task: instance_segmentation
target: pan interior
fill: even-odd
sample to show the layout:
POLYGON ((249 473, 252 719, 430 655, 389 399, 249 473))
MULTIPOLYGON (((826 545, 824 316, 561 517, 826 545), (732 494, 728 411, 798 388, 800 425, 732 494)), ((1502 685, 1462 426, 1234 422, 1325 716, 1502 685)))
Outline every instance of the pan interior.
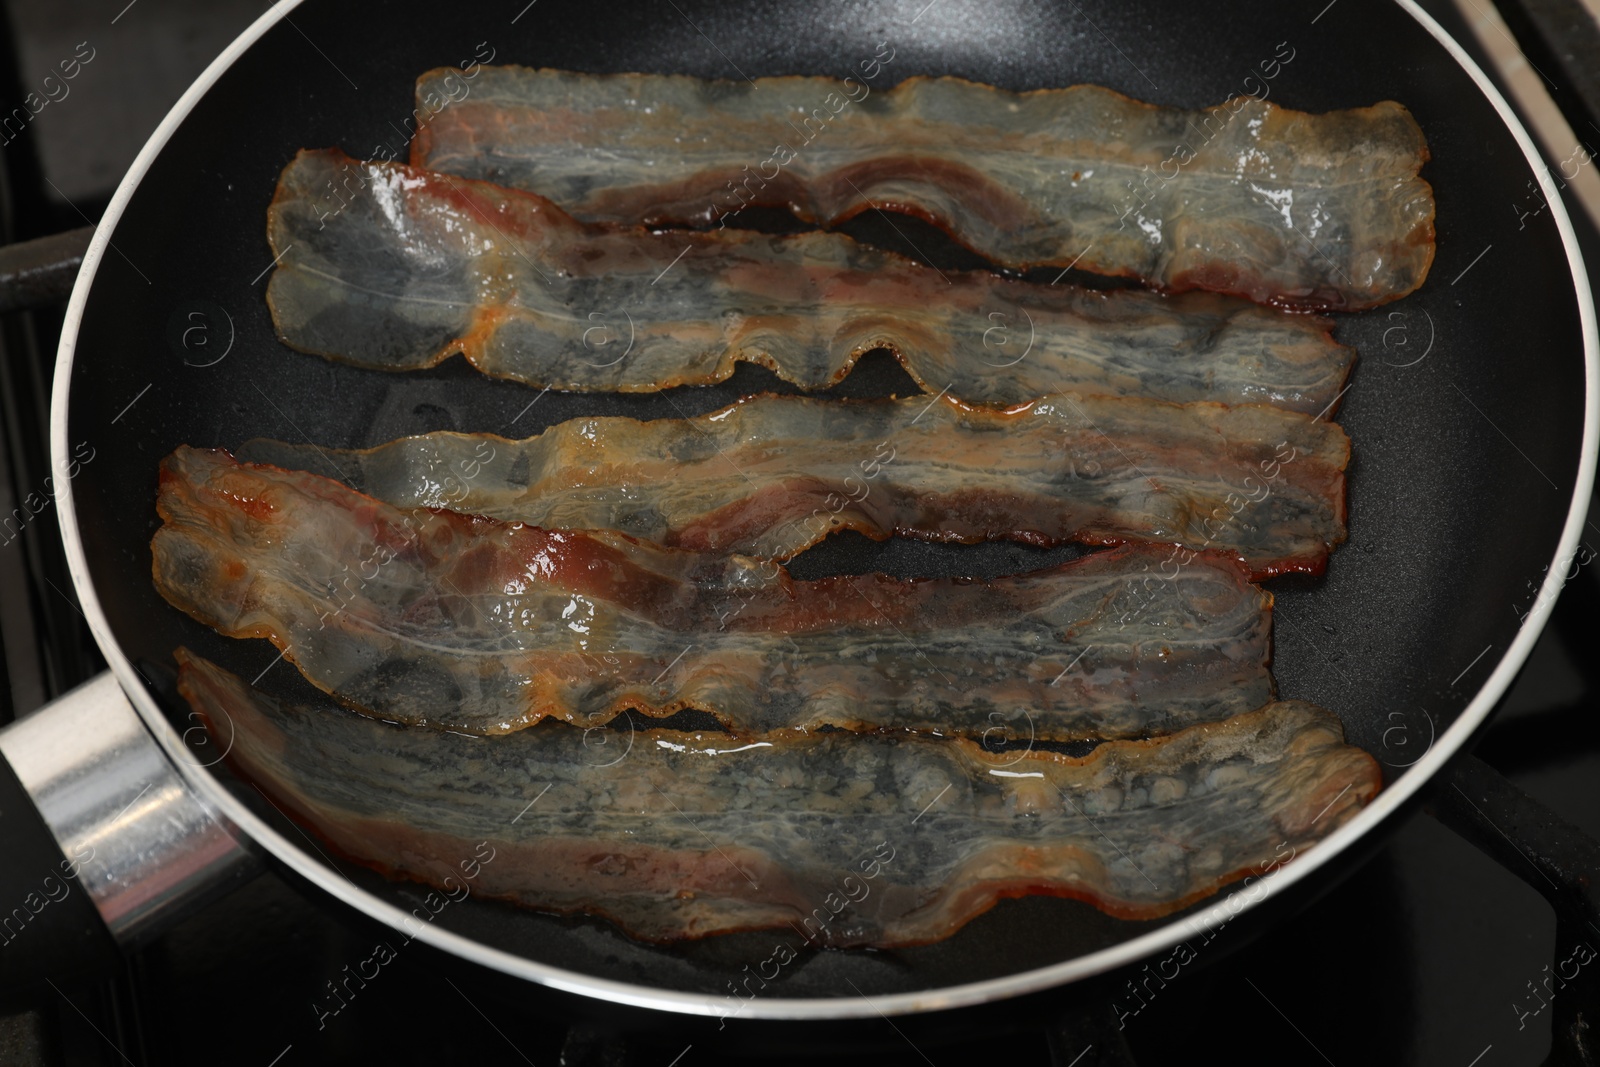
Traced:
MULTIPOLYGON (((532 433, 581 413, 668 417, 711 410, 755 389, 791 390, 751 367, 723 386, 675 390, 672 397, 551 395, 475 375, 459 360, 409 376, 362 371, 291 351, 275 341, 265 305, 265 211, 281 168, 299 147, 339 146, 357 157, 403 153, 414 76, 432 67, 488 60, 596 71, 661 71, 730 79, 783 74, 846 74, 885 43, 894 51, 883 84, 915 74, 954 74, 1016 90, 1094 82, 1158 104, 1201 107, 1250 91, 1290 107, 1316 111, 1397 99, 1413 111, 1434 153, 1423 173, 1438 194, 1438 258, 1424 288, 1395 305, 1339 319, 1338 336, 1361 353, 1339 420, 1353 437, 1349 537, 1322 578, 1276 580, 1276 670, 1282 692, 1338 711, 1351 738, 1400 776, 1459 714, 1515 636, 1555 550, 1577 475, 1584 392, 1581 330, 1566 257, 1550 212, 1523 213, 1533 176, 1514 140, 1456 62, 1396 4, 1341 3, 1319 17, 1266 2, 1232 6, 1225 17, 1200 5, 1034 4, 1024 0, 825 4, 613 3, 600 18, 593 4, 544 0, 515 18, 404 0, 356 7, 312 0, 246 50, 189 114, 139 184, 98 270, 79 331, 67 429, 95 453, 73 482, 77 513, 94 585, 118 643, 154 686, 180 731, 191 725, 169 695, 173 649, 183 643, 252 679, 277 655, 265 642, 227 642, 165 605, 149 582, 157 462, 179 444, 233 448, 255 435, 352 448, 429 430, 532 433), (1289 49, 1293 56, 1267 81, 1261 65, 1289 49)), ((1113 920, 1078 902, 1038 898, 1003 902, 944 943, 898 952, 804 953, 767 993, 803 997, 898 992, 962 985, 1058 962, 1124 941, 1157 925, 1113 920)), ((448 908, 434 921, 485 944, 581 973, 666 989, 722 995, 728 977, 771 956, 779 934, 732 935, 667 949, 634 943, 603 922, 549 917, 478 901, 448 908)), ((1006 573, 1070 555, 995 545, 958 549, 848 539, 825 546, 802 568, 928 574, 1006 573)), ((963 255, 914 221, 867 219, 854 232, 954 268, 963 255)), ((839 392, 873 396, 912 388, 888 359, 870 359, 839 392)), ((344 865, 355 884, 410 911, 423 891, 344 865)), ((281 664, 259 684, 291 700, 323 699, 281 664)), ((282 819, 219 766, 212 772, 267 819, 282 819)), ((752 164, 773 146, 751 145, 752 164)))

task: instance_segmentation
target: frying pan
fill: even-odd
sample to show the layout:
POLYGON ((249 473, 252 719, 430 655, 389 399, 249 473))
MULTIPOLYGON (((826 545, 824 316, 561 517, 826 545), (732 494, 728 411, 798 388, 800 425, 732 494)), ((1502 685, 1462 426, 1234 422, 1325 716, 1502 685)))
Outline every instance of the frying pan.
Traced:
MULTIPOLYGON (((235 871, 236 841, 377 921, 401 928, 424 892, 331 857, 218 762, 171 691, 172 650, 185 644, 285 699, 328 703, 262 642, 224 641, 163 603, 149 581, 157 462, 180 443, 232 448, 257 435, 349 448, 432 430, 532 433, 579 413, 666 417, 711 410, 750 390, 786 388, 750 366, 722 386, 675 390, 673 397, 546 394, 477 376, 458 360, 409 376, 363 371, 293 352, 275 341, 265 305, 265 214, 279 171, 299 147, 341 146, 358 157, 401 148, 417 73, 480 59, 602 72, 644 70, 722 77, 845 73, 884 40, 894 48, 890 77, 950 73, 1016 90, 1091 82, 1164 105, 1203 107, 1261 86, 1257 66, 1286 41, 1295 54, 1265 91, 1281 105, 1316 111, 1398 99, 1415 113, 1434 154, 1423 173, 1437 192, 1438 258, 1423 289, 1394 305, 1340 319, 1336 335, 1362 354, 1339 418, 1353 439, 1349 535, 1322 578, 1276 580, 1276 671, 1282 693, 1336 710, 1351 740, 1385 763, 1387 788, 1365 812, 1243 899, 1219 897, 1164 920, 1124 923, 1071 900, 1006 900, 943 943, 893 953, 815 953, 743 1009, 743 1018, 866 1017, 979 1004, 1088 978, 1137 962, 1244 911, 1272 910, 1326 888, 1479 727, 1529 651, 1569 570, 1591 488, 1596 436, 1596 321, 1572 229, 1530 138, 1480 70, 1414 3, 1123 5, 1103 0, 912 0, 878 3, 539 0, 489 11, 404 0, 359 6, 287 0, 267 12, 205 72, 158 129, 115 195, 86 258, 65 319, 53 400, 56 496, 79 599, 113 673, 67 704, 131 702, 163 789, 187 796, 198 851, 175 836, 134 850, 161 884, 87 860, 80 877, 122 940, 136 939, 144 917, 235 871)), ((707 1016, 728 1013, 727 979, 771 952, 771 935, 732 935, 665 949, 632 942, 602 921, 553 917, 470 898, 409 929, 421 940, 490 969, 610 1002, 707 1016)), ((1070 557, 1006 544, 955 548, 844 540, 796 562, 799 574, 875 569, 906 574, 1000 574, 1070 557)), ((110 781, 109 764, 74 778, 64 770, 93 729, 64 727, 59 706, 0 740, 24 784, 110 781)), ((854 232, 959 267, 963 255, 929 227, 864 220, 854 232)), ((870 359, 839 391, 863 396, 906 385, 890 361, 870 359)), ((134 830, 155 795, 124 774, 133 799, 99 839, 134 830)), ((62 838, 60 803, 42 819, 62 838)))

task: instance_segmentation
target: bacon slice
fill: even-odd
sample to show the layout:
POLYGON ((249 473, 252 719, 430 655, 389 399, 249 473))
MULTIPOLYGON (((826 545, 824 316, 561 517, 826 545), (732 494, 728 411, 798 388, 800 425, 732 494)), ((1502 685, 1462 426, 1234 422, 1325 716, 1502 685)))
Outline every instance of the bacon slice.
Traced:
POLYGON ((1352 361, 1352 351, 1333 342, 1325 319, 1284 315, 1205 293, 1173 298, 1145 292, 1096 292, 1065 286, 1038 286, 982 274, 943 274, 830 233, 780 237, 737 231, 700 234, 609 231, 580 225, 540 197, 390 164, 355 162, 336 152, 301 153, 284 171, 269 217, 269 237, 279 260, 267 293, 279 337, 295 348, 373 368, 404 371, 431 366, 459 350, 483 373, 567 391, 642 391, 725 380, 739 361, 759 362, 796 386, 815 390, 840 381, 865 351, 887 347, 930 395, 942 391, 972 403, 1014 405, 1060 390, 1145 396, 1174 401, 1263 402, 1316 415, 1336 402, 1352 361))
POLYGON ((396 509, 316 475, 238 463, 223 453, 181 448, 163 463, 158 510, 165 522, 152 540, 155 586, 170 603, 228 636, 269 638, 316 686, 384 719, 480 734, 510 733, 549 715, 588 728, 632 707, 654 717, 691 707, 709 712, 740 735, 761 737, 824 725, 857 729, 911 728, 1007 741, 1145 735, 1223 719, 1269 700, 1269 595, 1248 583, 1238 566, 1207 555, 1177 561, 1167 546, 1098 553, 1053 569, 996 581, 895 579, 877 575, 795 582, 775 563, 662 549, 615 534, 554 532, 444 511, 396 509))
POLYGON ((441 507, 555 529, 610 529, 672 547, 786 559, 841 529, 938 541, 1016 540, 1047 545, 1073 539, 1091 543, 1174 542, 1235 555, 1259 578, 1287 571, 1320 572, 1331 545, 1344 539, 1344 480, 1350 444, 1341 428, 1294 413, 1259 407, 1177 406, 1143 401, 1057 396, 1005 413, 944 400, 843 401, 759 395, 697 418, 641 421, 625 417, 576 418, 526 440, 444 433, 412 437, 358 453, 256 440, 246 445, 241 458, 330 473, 330 461, 351 486, 401 507, 441 507))
POLYGON ((413 165, 540 192, 580 219, 616 224, 712 223, 750 203, 786 207, 803 219, 830 226, 872 206, 919 215, 986 257, 1009 266, 1068 266, 1142 280, 1170 290, 1210 289, 1295 308, 1354 309, 1380 305, 1420 286, 1434 254, 1432 189, 1418 174, 1429 153, 1421 131, 1407 110, 1393 101, 1313 116, 1244 96, 1202 111, 1155 107, 1091 85, 1013 93, 956 78, 913 77, 889 90, 817 77, 765 77, 746 85, 659 74, 600 75, 512 67, 482 68, 465 94, 443 92, 450 68, 425 73, 416 86, 426 117, 411 148, 413 165))
POLYGON ((741 930, 785 927, 813 945, 890 947, 942 940, 1002 898, 1034 893, 1078 898, 1121 918, 1153 918, 1169 913, 1246 874, 1289 861, 1352 817, 1380 790, 1381 775, 1372 757, 1345 743, 1336 717, 1308 703, 1284 702, 1154 742, 1109 742, 1076 759, 1041 751, 1003 758, 963 740, 828 733, 743 745, 723 737, 659 730, 617 736, 615 748, 587 745, 584 732, 552 725, 493 740, 393 727, 341 712, 285 705, 182 649, 179 687, 235 770, 341 852, 387 874, 552 911, 603 915, 638 939, 666 941, 741 930))

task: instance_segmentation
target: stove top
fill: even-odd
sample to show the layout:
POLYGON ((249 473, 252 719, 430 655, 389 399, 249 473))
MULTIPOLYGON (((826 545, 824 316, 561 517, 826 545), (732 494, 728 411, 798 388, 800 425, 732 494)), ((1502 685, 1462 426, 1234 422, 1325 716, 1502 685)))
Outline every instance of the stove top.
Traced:
MULTIPOLYGON (((1600 929, 1559 928, 1553 908, 1511 859, 1503 865, 1419 808, 1406 817, 1372 858, 1310 907, 1246 945, 1222 937, 1186 956, 1155 960, 1106 1003, 1090 1010, 1043 1005, 1036 1020, 997 1016, 951 1032, 888 1018, 840 1033, 823 1024, 797 1029, 686 1020, 639 1028, 635 1016, 586 1018, 543 990, 472 970, 417 942, 368 980, 350 977, 384 933, 273 871, 209 906, 126 961, 119 973, 25 992, 0 992, 0 1064, 306 1064, 435 1062, 702 1065, 761 1057, 855 1064, 944 1064, 986 1059, 1073 1064, 1188 1062, 1199 1050, 1287 1064, 1387 1064, 1504 1067, 1545 1063, 1552 1053, 1552 1018, 1585 990, 1564 980, 1600 952, 1600 929)), ((0 226, 13 241, 71 229, 96 219, 132 155, 187 83, 260 9, 246 0, 93 4, 80 0, 31 5, 13 1, 0 35, 0 98, 22 99, 61 55, 80 55, 80 73, 24 129, 4 134, 0 226)), ((22 715, 102 667, 73 597, 53 512, 28 496, 49 469, 45 446, 50 369, 60 325, 59 309, 0 316, 0 520, 0 681, 0 722, 22 715)), ((1475 749, 1477 756, 1592 837, 1600 839, 1600 663, 1590 650, 1591 620, 1600 614, 1600 571, 1583 564, 1561 595, 1550 626, 1475 749)), ((1471 49, 1473 40, 1448 4, 1429 7, 1471 49)), ((1587 564, 1600 546, 1599 509, 1579 561, 1587 564)), ((1600 260, 1592 228, 1581 224, 1594 263, 1600 260)), ((1421 712, 1406 719, 1425 747, 1421 712)))

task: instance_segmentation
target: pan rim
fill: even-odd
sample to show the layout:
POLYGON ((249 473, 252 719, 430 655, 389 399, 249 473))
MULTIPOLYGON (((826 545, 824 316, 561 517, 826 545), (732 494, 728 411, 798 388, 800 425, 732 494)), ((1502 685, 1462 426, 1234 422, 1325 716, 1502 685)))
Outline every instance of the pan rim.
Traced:
MULTIPOLYGON (((1369 806, 1302 858, 1259 883, 1262 893, 1249 901, 1236 892, 1221 897, 1199 913, 1172 920, 1138 937, 1065 961, 1001 977, 915 992, 818 998, 763 998, 740 1001, 739 1014, 751 1019, 800 1020, 863 1018, 954 1009, 1020 996, 1117 970, 1212 929, 1288 890, 1333 860, 1402 807, 1451 759, 1487 717, 1524 662, 1548 620, 1581 534, 1594 482, 1600 410, 1600 338, 1589 280, 1567 210, 1533 139, 1503 96, 1466 51, 1414 0, 1394 0, 1446 50, 1490 102, 1533 168, 1561 236, 1578 303, 1585 362, 1585 401, 1582 450, 1567 519, 1539 596, 1513 641, 1462 713, 1405 775, 1380 793, 1369 806)), ((528 959, 431 924, 407 929, 409 913, 353 885, 329 865, 275 830, 184 754, 184 744, 119 645, 93 587, 76 514, 73 484, 67 479, 56 494, 60 526, 75 589, 92 634, 128 698, 184 780, 209 805, 308 882, 371 917, 456 956, 553 989, 640 1008, 709 1017, 730 1017, 728 997, 675 991, 592 976, 528 959)), ((241 55, 303 0, 278 0, 212 61, 166 115, 119 184, 87 250, 64 317, 52 390, 51 433, 52 464, 68 464, 71 448, 68 432, 69 399, 77 337, 90 291, 116 225, 146 173, 189 112, 241 55)))

